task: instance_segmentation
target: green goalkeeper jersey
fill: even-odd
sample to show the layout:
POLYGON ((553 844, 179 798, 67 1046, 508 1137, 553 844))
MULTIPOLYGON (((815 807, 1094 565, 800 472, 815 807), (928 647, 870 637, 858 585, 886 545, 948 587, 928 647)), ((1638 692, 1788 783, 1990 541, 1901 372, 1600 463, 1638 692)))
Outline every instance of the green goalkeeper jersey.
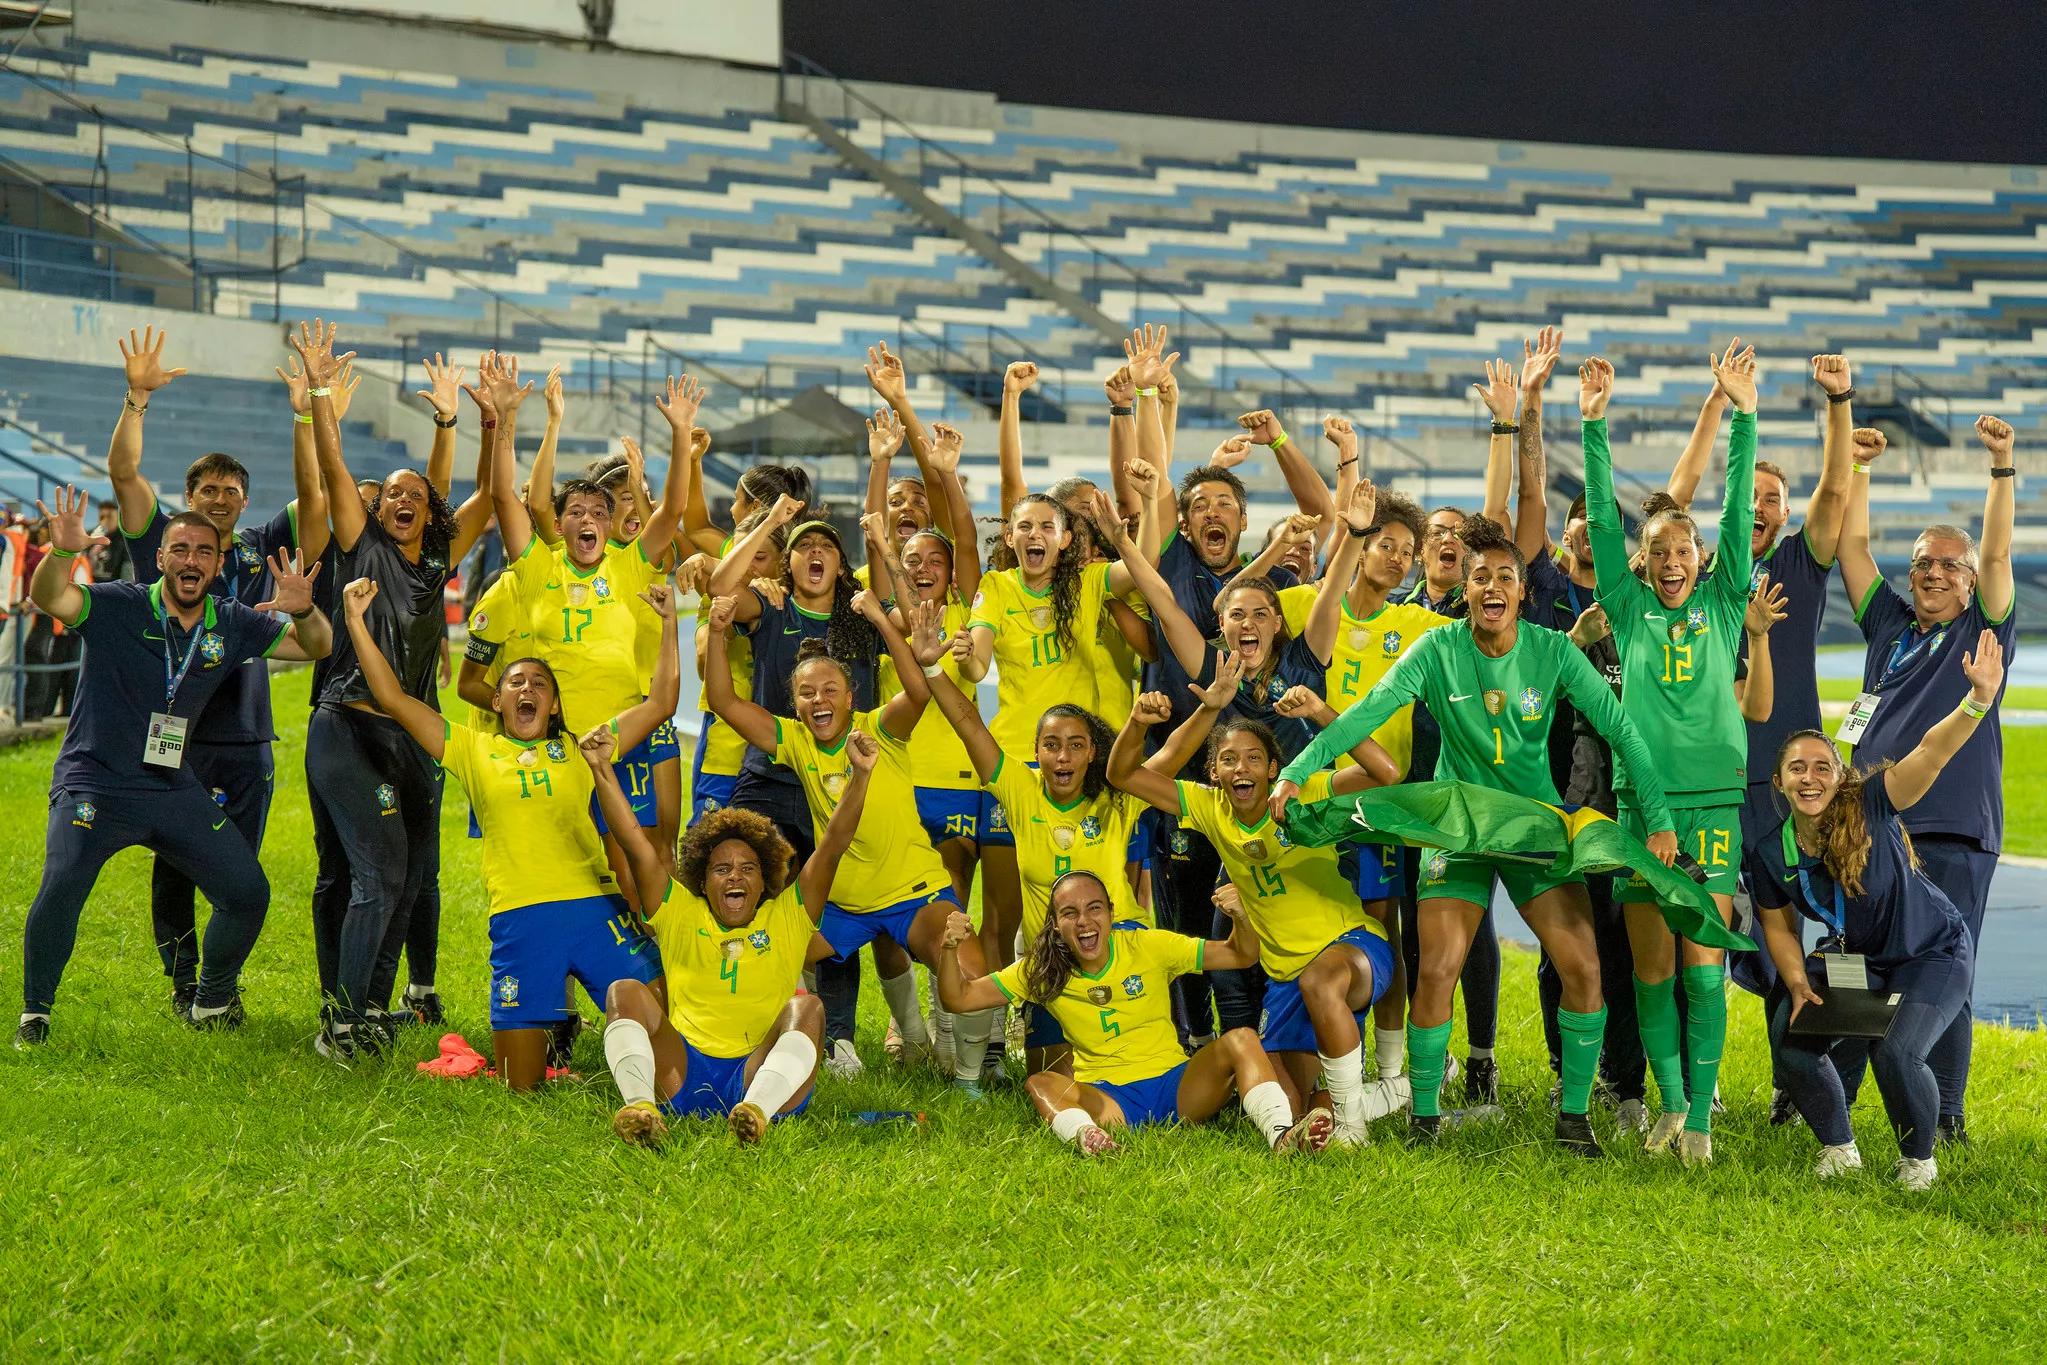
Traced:
POLYGON ((1425 633, 1369 693, 1347 709, 1283 770, 1283 777, 1298 784, 1369 735, 1401 706, 1418 699, 1427 706, 1443 737, 1434 778, 1467 782, 1561 805, 1550 775, 1548 737, 1559 699, 1568 698, 1610 744, 1634 782, 1635 799, 1652 832, 1673 828, 1649 749, 1593 666, 1564 634, 1519 622, 1515 644, 1498 659, 1481 652, 1468 625, 1453 624, 1425 633))
MULTIPOLYGON (((1757 448, 1755 414, 1737 412, 1732 419, 1718 549, 1710 572, 1702 572, 1690 595, 1677 607, 1666 607, 1651 586, 1634 573, 1614 494, 1606 422, 1602 419, 1583 422, 1587 518, 1599 600, 1605 609, 1622 661, 1622 693, 1626 712, 1655 750, 1669 806, 1687 809, 1743 803, 1747 781, 1747 728, 1733 687, 1751 579, 1754 470, 1757 448)), ((1632 773, 1616 776, 1615 791, 1629 804, 1641 805, 1632 773)))

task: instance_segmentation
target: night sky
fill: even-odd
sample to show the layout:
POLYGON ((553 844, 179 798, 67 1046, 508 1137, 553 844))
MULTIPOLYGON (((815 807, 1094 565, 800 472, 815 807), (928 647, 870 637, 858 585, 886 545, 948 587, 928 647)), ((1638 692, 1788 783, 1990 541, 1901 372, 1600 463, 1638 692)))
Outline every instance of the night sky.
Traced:
POLYGON ((1230 3, 1120 4, 1102 0, 1036 0, 1003 4, 894 0, 879 7, 833 0, 784 0, 784 45, 845 76, 983 91, 1017 102, 1393 132, 1729 151, 2047 164, 2047 8, 2040 0, 1946 3, 1917 0, 1650 5, 1230 3))

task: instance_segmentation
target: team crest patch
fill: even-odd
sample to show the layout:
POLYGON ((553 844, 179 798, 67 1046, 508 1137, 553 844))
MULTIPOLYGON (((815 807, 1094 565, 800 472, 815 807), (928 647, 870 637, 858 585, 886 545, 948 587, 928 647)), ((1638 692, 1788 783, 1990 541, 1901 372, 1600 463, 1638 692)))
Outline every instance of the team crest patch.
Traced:
POLYGON ((1427 878, 1432 881, 1442 881, 1445 877, 1448 865, 1448 855, 1440 851, 1431 854, 1427 861, 1426 868, 1427 878))
POLYGON ((991 831, 1007 831, 1009 827, 1007 821, 1006 812, 1000 804, 993 804, 990 809, 989 824, 991 831))
POLYGON ((1106 1006, 1112 997, 1109 988, 1100 985, 1089 987, 1085 993, 1090 1003, 1098 1007, 1106 1006))
POLYGON ((1083 818, 1080 825, 1080 832, 1082 837, 1089 840, 1099 839, 1101 832, 1100 821, 1092 815, 1083 818))
POLYGON ((1369 642, 1371 633, 1368 629, 1354 628, 1348 633, 1348 640, 1350 647, 1354 650, 1363 649, 1369 642))
POLYGON ((1143 978, 1139 975, 1134 974, 1125 978, 1121 984, 1125 997, 1131 999, 1139 998, 1144 993, 1144 985, 1143 978))
POLYGON ((1751 595, 1760 588, 1764 579, 1767 575, 1767 567, 1762 564, 1757 564, 1752 567, 1750 589, 1751 595))
POLYGON ((1075 831, 1073 827, 1061 825, 1055 827, 1052 832, 1053 842, 1063 851, 1070 850, 1075 840, 1075 831))
POLYGON ((1243 846, 1243 852, 1246 858, 1255 861, 1263 861, 1267 855, 1267 847, 1262 839, 1253 839, 1246 842, 1243 846))
POLYGON ((519 1002, 519 983, 517 977, 505 976, 499 979, 496 990, 497 1003, 502 1008, 510 1009, 517 1006, 519 1002))
POLYGON ((215 632, 207 631, 200 638, 198 645, 199 655, 205 667, 214 667, 221 663, 225 654, 225 643, 223 638, 215 632))
POLYGON ((92 828, 97 815, 96 806, 91 801, 82 801, 75 804, 72 824, 76 826, 88 829, 92 828))
POLYGON ((237 550, 240 563, 246 568, 255 568, 260 562, 259 556, 253 548, 244 543, 237 542, 237 550))
POLYGON ((381 812, 390 813, 394 811, 396 794, 395 789, 390 783, 381 784, 375 789, 374 796, 381 812))
POLYGON ((1707 618, 1703 607, 1693 606, 1687 611, 1687 623, 1693 631, 1703 633, 1707 628, 1707 618))
POLYGON ((1185 856, 1189 849, 1189 841, 1184 831, 1176 829, 1170 835, 1169 844, 1172 854, 1185 856))
POLYGON ((1284 826, 1275 827, 1275 838, 1281 849, 1292 849, 1292 844, 1284 826))
POLYGON ((1030 609, 1028 616, 1033 629, 1042 631, 1048 629, 1053 621, 1053 610, 1048 607, 1039 607, 1030 609))
POLYGON ((1387 657, 1393 657, 1400 653, 1403 638, 1400 632, 1396 630, 1389 630, 1382 636, 1381 643, 1382 654, 1387 657))
POLYGON ((764 929, 756 929, 747 936, 747 943, 758 952, 764 953, 770 949, 771 939, 769 933, 764 929))
POLYGON ((597 600, 608 600, 610 593, 610 586, 607 578, 601 575, 593 580, 592 587, 597 600))
POLYGON ((1531 721, 1539 719, 1542 713, 1543 693, 1532 687, 1524 690, 1519 697, 1519 708, 1522 719, 1531 721))
POLYGON ((441 555, 423 555, 420 562, 422 566, 431 571, 437 573, 445 572, 447 566, 445 557, 441 555))
POLYGON ((1275 677, 1268 681, 1267 690, 1269 700, 1276 703, 1284 696, 1287 690, 1287 685, 1281 678, 1275 677))
POLYGON ((558 762, 564 761, 566 757, 566 747, 559 737, 548 740, 545 749, 547 755, 550 760, 558 762))
POLYGON ((847 774, 840 772, 832 772, 822 775, 822 784, 828 797, 835 802, 839 799, 849 780, 847 774))
POLYGON ((1498 716, 1502 714, 1505 704, 1505 695, 1503 691, 1489 689, 1484 692, 1484 705, 1489 715, 1498 716))

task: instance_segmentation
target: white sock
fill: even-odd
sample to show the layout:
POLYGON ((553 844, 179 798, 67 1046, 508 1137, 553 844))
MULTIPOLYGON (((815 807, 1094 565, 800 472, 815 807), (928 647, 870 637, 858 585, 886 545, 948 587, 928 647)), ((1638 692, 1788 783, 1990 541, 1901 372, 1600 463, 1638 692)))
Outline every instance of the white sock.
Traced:
POLYGON ((954 1014, 954 1075, 957 1080, 979 1083, 988 1044, 990 1031, 997 1011, 993 1009, 954 1014))
POLYGON ((1241 1098, 1243 1110, 1255 1125, 1265 1136, 1269 1146, 1275 1146, 1280 1138, 1293 1126, 1294 1116, 1284 1088, 1275 1080, 1257 1084, 1241 1098))
POLYGON ((1077 1107, 1069 1107, 1059 1111, 1052 1116, 1050 1123, 1052 1133, 1062 1141, 1078 1145, 1082 1133, 1088 1128, 1096 1126, 1094 1121, 1084 1110, 1077 1107))
POLYGON ((49 1022, 50 1016, 47 1012, 25 1012, 19 1016, 18 1024, 26 1024, 32 1020, 41 1020, 45 1022, 49 1022))
POLYGON ((994 1007, 991 1013, 989 1038, 990 1046, 1006 1051, 1010 1011, 1010 1007, 1006 1004, 994 1007))
POLYGON ((422 999, 433 994, 435 989, 432 982, 412 982, 407 985, 405 995, 411 999, 422 999))
POLYGON ((1490 1060, 1494 1054, 1494 1049, 1490 1047, 1472 1047, 1468 1049, 1467 1057, 1469 1061, 1490 1060))
POLYGON ((920 1011, 914 969, 907 969, 896 976, 882 978, 880 984, 899 1037, 906 1049, 924 1049, 929 1047, 931 1040, 920 1011))
POLYGON ((604 1031, 604 1049, 611 1076, 626 1104, 655 1102, 655 1059, 650 1037, 642 1024, 630 1017, 609 1021, 604 1031))
POLYGON ((758 1106, 770 1118, 780 1111, 809 1079, 817 1067, 819 1054, 816 1046, 806 1033, 792 1029, 780 1036, 763 1060, 745 1094, 745 1100, 758 1106))
POLYGON ((1387 1079, 1404 1071, 1405 1029, 1383 1029, 1375 1027, 1373 1031, 1378 1072, 1380 1078, 1387 1079))
POLYGON ((1362 1044, 1339 1057, 1318 1054, 1324 1082, 1330 1096, 1336 1122, 1347 1131, 1362 1129, 1367 1122, 1363 1089, 1363 1053, 1362 1044))

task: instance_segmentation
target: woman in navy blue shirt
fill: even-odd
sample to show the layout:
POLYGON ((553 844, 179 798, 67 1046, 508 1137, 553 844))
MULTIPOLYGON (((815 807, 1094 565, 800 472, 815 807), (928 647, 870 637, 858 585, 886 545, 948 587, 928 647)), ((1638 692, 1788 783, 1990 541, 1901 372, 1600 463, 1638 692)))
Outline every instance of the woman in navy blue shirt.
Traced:
POLYGON ((1827 932, 1815 952, 1827 954, 1827 970, 1854 975, 1858 957, 1871 989, 1903 997, 1886 1036, 1872 1047, 1870 1063, 1902 1152, 1895 1178, 1908 1189, 1926 1189, 1936 1177, 1934 1150, 1940 1093, 1927 1054, 1967 1002, 1973 979, 1973 952, 1961 913, 1921 869, 1899 815, 1921 799, 1987 714, 2004 680, 2003 648, 1987 628, 1960 664, 1972 690, 1950 714, 1929 728, 1915 749, 1893 764, 1861 772, 1846 769, 1831 741, 1820 731, 1800 729, 1783 742, 1772 779, 1791 814, 1749 852, 1749 882, 1768 947, 1781 979, 1769 997, 1770 1036, 1784 1087, 1824 1147, 1815 1170, 1822 1178, 1861 1166, 1839 1077, 1827 1052, 1828 1038, 1790 1034, 1790 1024, 1806 1006, 1823 1003, 1802 944, 1798 916, 1821 922, 1827 932))

